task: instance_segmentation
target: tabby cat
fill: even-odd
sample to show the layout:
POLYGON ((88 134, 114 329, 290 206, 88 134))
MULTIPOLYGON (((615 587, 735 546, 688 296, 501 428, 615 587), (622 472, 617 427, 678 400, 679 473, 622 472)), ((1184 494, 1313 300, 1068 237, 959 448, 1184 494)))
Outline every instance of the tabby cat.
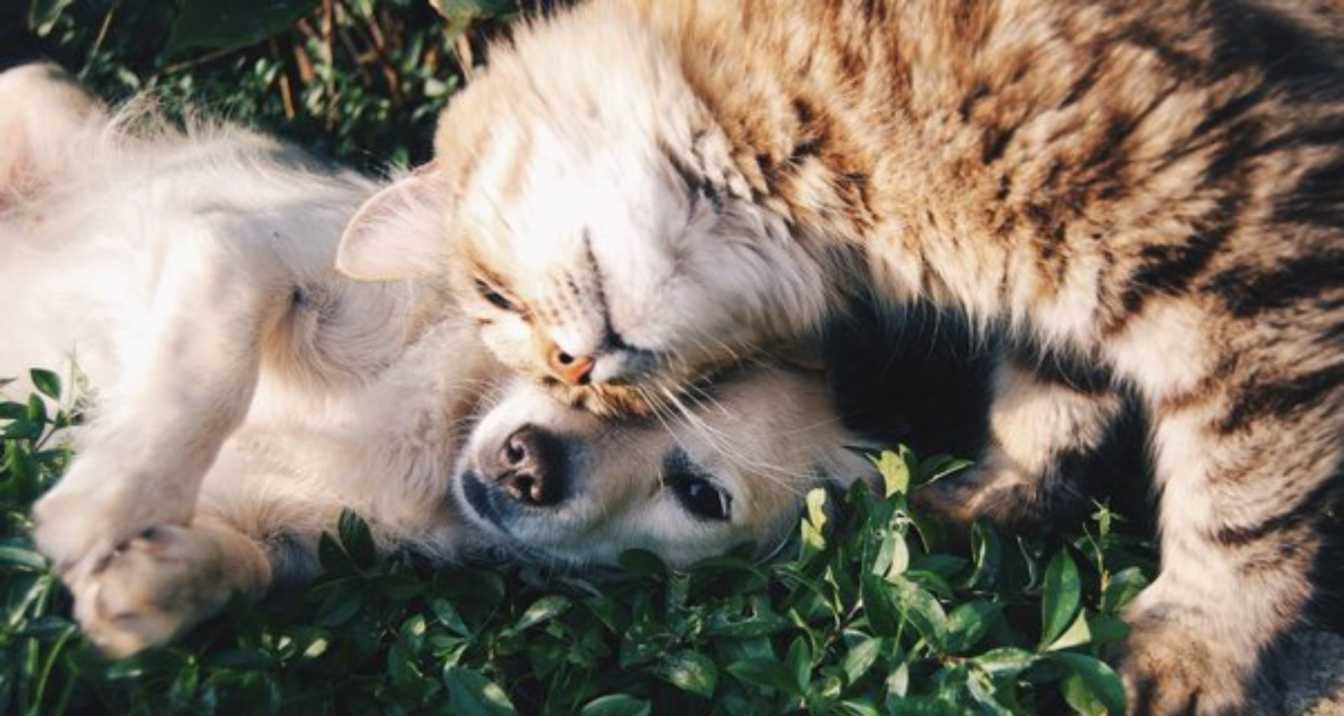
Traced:
POLYGON ((1313 598, 1329 506, 1339 496, 1344 412, 1344 18, 1332 4, 1233 0, 816 0, 597 0, 525 25, 492 53, 489 68, 442 116, 435 167, 374 201, 410 197, 451 220, 440 234, 395 234, 358 222, 347 229, 338 266, 355 278, 380 279, 443 271, 488 342, 510 364, 596 411, 638 411, 677 401, 679 391, 762 348, 803 343, 855 287, 871 287, 894 307, 927 301, 1021 340, 998 368, 990 445, 976 472, 923 496, 958 517, 1031 518, 1068 457, 1090 449, 1131 390, 1149 411, 1161 506, 1163 571, 1127 614, 1132 630, 1120 660, 1132 714, 1243 713, 1261 662, 1313 598), (1081 379, 1058 379, 1036 370, 1046 352, 1089 366, 1081 379))

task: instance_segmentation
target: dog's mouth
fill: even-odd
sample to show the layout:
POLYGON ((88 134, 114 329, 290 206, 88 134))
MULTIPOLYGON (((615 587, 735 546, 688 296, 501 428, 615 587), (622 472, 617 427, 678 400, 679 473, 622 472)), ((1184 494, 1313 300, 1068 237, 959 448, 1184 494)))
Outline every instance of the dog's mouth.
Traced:
POLYGON ((509 535, 508 520, 501 507, 496 501, 496 495, 474 470, 469 469, 462 472, 458 478, 465 509, 463 510, 473 521, 485 523, 497 530, 509 535))

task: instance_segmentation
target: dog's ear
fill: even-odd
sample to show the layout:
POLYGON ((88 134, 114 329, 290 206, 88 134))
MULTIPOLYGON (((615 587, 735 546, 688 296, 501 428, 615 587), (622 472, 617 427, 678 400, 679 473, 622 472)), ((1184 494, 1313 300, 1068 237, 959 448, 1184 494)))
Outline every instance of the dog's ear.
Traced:
POLYGON ((448 257, 446 226, 450 197, 442 176, 429 164, 383 189, 365 202, 347 225, 340 242, 336 260, 336 269, 347 277, 365 281, 383 281, 422 277, 442 271, 448 257))
POLYGON ((0 195, 21 196, 30 195, 58 180, 62 171, 80 159, 70 140, 81 130, 106 119, 104 108, 95 97, 84 89, 66 72, 54 64, 36 63, 13 68, 0 73, 0 195))

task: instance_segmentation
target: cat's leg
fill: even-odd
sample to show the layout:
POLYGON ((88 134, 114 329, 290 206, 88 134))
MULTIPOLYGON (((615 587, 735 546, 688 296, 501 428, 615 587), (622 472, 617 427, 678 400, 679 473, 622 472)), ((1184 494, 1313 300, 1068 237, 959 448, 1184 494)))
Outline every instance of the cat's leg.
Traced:
POLYGON ((187 526, 169 525, 149 528, 105 555, 70 585, 75 599, 75 616, 87 637, 106 655, 122 657, 165 642, 220 611, 235 593, 254 600, 264 594, 272 581, 272 570, 267 551, 261 543, 225 522, 208 518, 197 519, 187 526))
POLYGON ((266 248, 219 238, 205 225, 178 227, 161 258, 158 277, 143 321, 126 321, 139 335, 123 339, 123 373, 113 385, 100 386, 99 404, 79 444, 79 453, 62 480, 34 506, 35 542, 62 574, 97 561, 103 554, 146 528, 190 522, 201 481, 223 442, 246 415, 258 378, 261 340, 290 307, 289 276, 266 248))
POLYGON ((1077 502, 1081 496, 1076 486, 1077 472, 1083 460, 1101 444, 1123 407, 1123 400, 1106 375, 1061 370, 1057 366, 1011 351, 1004 351, 994 369, 987 445, 975 467, 933 483, 916 492, 915 503, 963 524, 983 516, 1001 525, 1032 528, 1064 505, 1077 502))
POLYGON ((1289 366, 1244 361, 1242 378, 1220 386, 1210 377, 1190 392, 1153 403, 1157 476, 1161 485, 1161 574, 1136 600, 1126 616, 1132 628, 1119 669, 1127 683, 1131 714, 1249 714, 1248 692, 1263 692, 1258 663, 1275 641, 1296 624, 1313 593, 1311 574, 1319 554, 1331 504, 1339 497, 1343 456, 1339 410, 1344 406, 1344 390, 1332 376, 1340 367, 1318 353, 1289 366))
POLYGON ((1275 685, 1264 677, 1277 642, 1300 622, 1314 594, 1313 574, 1318 568, 1332 509, 1337 509, 1344 486, 1344 358, 1338 346, 1338 317, 1317 309, 1328 294, 1325 288, 1309 294, 1317 303, 1286 307, 1289 317, 1266 314, 1273 306, 1243 316, 1205 310, 1189 300, 1150 305, 1109 346, 1117 372, 1133 381, 1148 404, 1160 505, 1161 572, 1153 584, 1136 598, 1125 617, 1132 627, 1118 669, 1126 681, 1131 714, 1249 714, 1248 693, 1256 692, 1263 702, 1275 685))

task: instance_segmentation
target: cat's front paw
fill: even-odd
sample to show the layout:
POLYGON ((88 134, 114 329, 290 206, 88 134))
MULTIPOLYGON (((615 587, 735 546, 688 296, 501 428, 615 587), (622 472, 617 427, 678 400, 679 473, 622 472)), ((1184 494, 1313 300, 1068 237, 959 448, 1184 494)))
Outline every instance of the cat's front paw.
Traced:
POLYGON ((1035 529, 1045 514, 1040 494, 1043 478, 1034 474, 1029 474, 1013 466, 1006 466, 997 460, 987 460, 960 473, 937 480, 916 490, 912 497, 916 507, 933 513, 955 524, 967 525, 981 517, 1001 526, 1022 529, 1035 529))
POLYGON ((88 638, 108 656, 123 657, 162 643, 219 611, 235 590, 246 586, 240 580, 255 566, 232 558, 226 545, 210 532, 178 526, 162 526, 149 529, 117 547, 98 561, 71 587, 75 597, 75 616, 88 638))
POLYGON ((1193 629, 1157 615, 1154 611, 1130 615, 1132 631, 1119 652, 1118 670, 1125 684, 1129 716, 1233 716, 1251 713, 1244 682, 1247 670, 1239 655, 1210 640, 1207 630, 1193 629))

